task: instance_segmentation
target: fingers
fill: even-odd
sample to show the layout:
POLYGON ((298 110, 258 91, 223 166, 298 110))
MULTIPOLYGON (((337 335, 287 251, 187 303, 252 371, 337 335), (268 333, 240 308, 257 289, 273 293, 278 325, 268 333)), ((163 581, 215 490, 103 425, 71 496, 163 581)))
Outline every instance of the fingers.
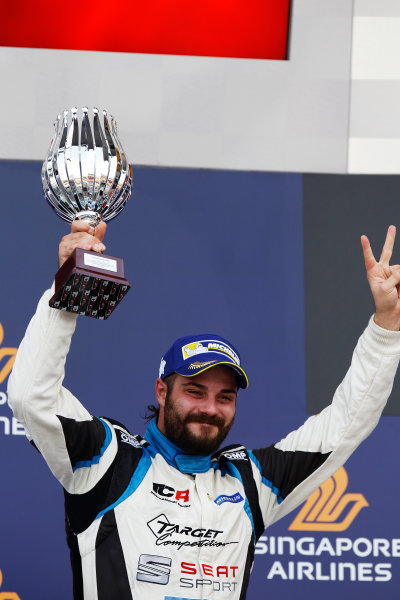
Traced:
POLYGON ((90 228, 89 224, 81 221, 74 221, 71 226, 72 232, 62 238, 59 247, 59 266, 61 266, 69 257, 76 248, 80 248, 86 250, 92 250, 98 252, 103 252, 106 248, 102 241, 106 228, 106 223, 100 223, 96 230, 96 234, 95 236, 90 233, 90 228))
POLYGON ((107 225, 104 221, 103 221, 102 220, 96 228, 96 238, 98 238, 101 242, 103 239, 106 231, 107 225))
POLYGON ((369 240, 364 234, 362 237, 361 235, 361 243, 363 251, 365 263, 366 270, 368 271, 373 268, 376 264, 376 261, 371 248, 369 240))
MULTIPOLYGON (((88 222, 78 219, 71 222, 71 233, 75 233, 86 232, 92 235, 92 228, 88 222)), ((106 230, 107 226, 105 222, 102 220, 96 228, 95 233, 96 238, 101 242, 103 240, 106 230)))
POLYGON ((380 263, 385 264, 383 265, 388 265, 391 258, 395 239, 396 235, 396 227, 392 225, 388 228, 385 242, 382 251, 380 258, 380 263))
POLYGON ((399 286, 400 282, 400 265, 396 265, 392 267, 391 266, 390 272, 391 270, 391 275, 382 284, 382 290, 386 293, 390 293, 395 287, 399 286))
MULTIPOLYGON (((383 265, 386 271, 390 261, 392 255, 394 243, 396 235, 396 227, 391 224, 388 229, 385 241, 380 258, 379 263, 383 265)), ((377 263, 372 251, 369 240, 367 236, 363 235, 361 238, 361 242, 363 250, 365 264, 367 271, 373 268, 377 263)), ((386 274, 389 276, 389 273, 386 274)))
POLYGON ((63 237, 61 241, 60 247, 70 248, 74 249, 78 247, 80 248, 89 250, 94 249, 95 246, 101 246, 101 251, 105 251, 105 246, 102 242, 98 237, 86 232, 78 232, 69 234, 63 237))
POLYGON ((78 219, 75 220, 71 222, 71 233, 87 232, 89 233, 91 228, 89 223, 85 221, 78 219))

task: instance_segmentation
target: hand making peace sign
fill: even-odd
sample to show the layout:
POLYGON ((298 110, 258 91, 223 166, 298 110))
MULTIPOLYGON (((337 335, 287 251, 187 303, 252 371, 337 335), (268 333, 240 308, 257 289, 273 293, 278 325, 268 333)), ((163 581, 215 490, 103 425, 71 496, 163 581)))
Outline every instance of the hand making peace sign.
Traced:
POLYGON ((361 238, 361 242, 363 250, 368 280, 374 300, 376 309, 374 320, 378 325, 386 329, 396 331, 400 330, 400 265, 389 266, 389 262, 391 258, 396 234, 396 227, 391 225, 388 229, 384 246, 378 263, 375 259, 368 239, 364 234, 361 238))

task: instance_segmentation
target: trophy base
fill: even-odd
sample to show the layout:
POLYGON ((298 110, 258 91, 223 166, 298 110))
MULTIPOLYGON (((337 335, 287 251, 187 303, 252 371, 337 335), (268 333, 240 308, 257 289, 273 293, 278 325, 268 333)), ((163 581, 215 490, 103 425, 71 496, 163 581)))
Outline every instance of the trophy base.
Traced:
POLYGON ((123 259, 100 254, 95 252, 77 248, 65 262, 55 275, 55 292, 49 302, 50 307, 103 320, 107 319, 131 287, 129 282, 124 277, 123 259))

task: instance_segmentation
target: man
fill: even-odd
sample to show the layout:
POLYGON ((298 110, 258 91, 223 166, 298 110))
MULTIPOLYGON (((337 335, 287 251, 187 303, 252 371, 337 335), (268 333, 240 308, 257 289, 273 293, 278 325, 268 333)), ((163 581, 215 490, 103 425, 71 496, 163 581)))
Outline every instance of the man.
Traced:
MULTIPOLYGON (((157 417, 151 421, 144 437, 130 434, 124 426, 110 419, 92 417, 71 393, 62 386, 65 360, 76 323, 76 315, 48 308, 49 291, 43 297, 18 352, 9 387, 9 401, 17 417, 24 425, 29 439, 35 444, 64 488, 68 538, 74 581, 74 598, 89 600, 221 599, 244 600, 253 560, 255 542, 266 527, 292 510, 333 473, 372 430, 389 395, 400 356, 400 265, 389 266, 396 230, 390 226, 380 260, 376 262, 366 236, 361 237, 367 276, 377 309, 355 350, 350 369, 336 392, 332 404, 277 444, 251 452, 238 445, 216 452, 232 425, 238 388, 247 388, 247 377, 235 348, 226 340, 212 333, 178 339, 164 356, 156 383, 157 417)), ((103 252, 104 223, 99 226, 94 238, 85 223, 75 222, 60 244, 60 265, 65 261, 76 246, 103 252)))

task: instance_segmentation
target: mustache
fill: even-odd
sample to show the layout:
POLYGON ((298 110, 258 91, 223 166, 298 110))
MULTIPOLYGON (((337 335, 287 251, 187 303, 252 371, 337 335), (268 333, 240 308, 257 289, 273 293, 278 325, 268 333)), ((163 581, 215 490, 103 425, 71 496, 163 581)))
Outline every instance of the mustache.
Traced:
POLYGON ((185 423, 196 422, 200 423, 204 423, 217 426, 218 428, 222 428, 225 424, 224 419, 216 415, 209 415, 202 413, 196 413, 198 414, 188 415, 185 420, 185 423))

